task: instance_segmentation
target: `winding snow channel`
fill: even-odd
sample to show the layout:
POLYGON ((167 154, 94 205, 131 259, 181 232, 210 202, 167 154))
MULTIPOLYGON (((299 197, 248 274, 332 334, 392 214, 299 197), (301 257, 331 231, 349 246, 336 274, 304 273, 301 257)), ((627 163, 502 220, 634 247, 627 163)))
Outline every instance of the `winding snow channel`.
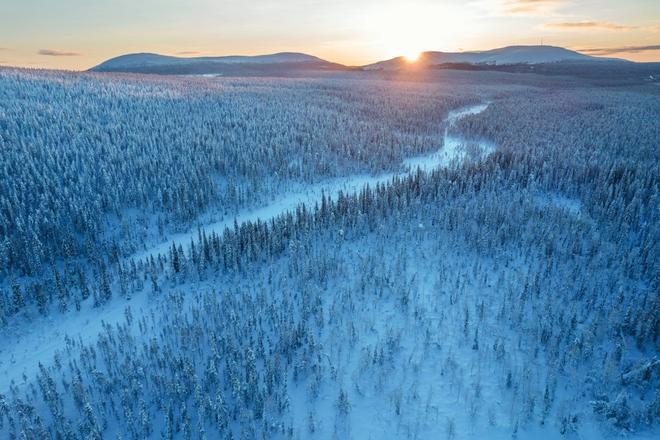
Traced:
MULTIPOLYGON (((148 295, 143 292, 127 301, 117 295, 107 304, 99 308, 92 308, 86 303, 80 312, 70 312, 64 315, 54 314, 36 321, 27 326, 8 328, 0 346, 0 394, 7 394, 12 383, 21 387, 34 378, 40 361, 47 365, 57 352, 66 349, 66 338, 88 344, 101 332, 104 323, 113 326, 124 319, 125 307, 129 305, 136 316, 147 312, 150 305, 148 295)), ((449 127, 463 117, 483 112, 489 104, 479 104, 448 113, 444 135, 444 148, 425 155, 409 158, 403 161, 405 171, 372 175, 355 175, 332 179, 284 194, 263 207, 241 211, 236 215, 202 226, 207 234, 215 232, 221 235, 226 227, 232 227, 235 221, 239 223, 259 220, 266 221, 282 213, 293 210, 302 203, 312 207, 320 200, 322 193, 335 199, 339 192, 350 194, 360 190, 366 185, 373 186, 391 181, 395 176, 404 177, 420 169, 428 171, 441 167, 449 167, 459 163, 467 157, 466 140, 449 135, 449 127)), ((167 240, 130 257, 137 260, 160 254, 167 254, 173 243, 185 246, 197 235, 197 227, 189 231, 169 236, 167 240)), ((469 142, 477 146, 483 155, 494 151, 494 145, 485 141, 469 142)))
MULTIPOLYGON (((444 146, 440 149, 424 155, 408 158, 403 161, 405 171, 401 172, 382 173, 377 175, 359 174, 325 180, 319 183, 307 186, 303 190, 287 192, 263 207, 239 211, 235 216, 228 216, 223 220, 203 225, 202 229, 209 235, 213 232, 221 236, 226 227, 232 228, 235 220, 238 224, 249 221, 253 222, 257 220, 266 221, 288 211, 295 211, 296 207, 304 203, 307 207, 312 207, 320 200, 323 193, 335 200, 339 193, 348 194, 358 192, 366 185, 373 187, 377 184, 384 184, 391 181, 395 176, 404 177, 415 172, 419 168, 427 172, 442 167, 446 168, 459 163, 468 156, 465 146, 468 142, 463 138, 451 136, 448 131, 450 126, 463 117, 483 112, 490 104, 479 104, 450 112, 445 120, 447 122, 444 134, 444 146)), ((156 258, 158 254, 167 255, 173 243, 177 246, 181 245, 185 248, 193 238, 197 238, 197 228, 186 232, 169 235, 168 240, 146 250, 137 253, 131 257, 137 260, 148 258, 151 254, 156 258)), ((495 150, 494 145, 485 141, 471 142, 470 144, 477 145, 482 154, 490 154, 495 150)))

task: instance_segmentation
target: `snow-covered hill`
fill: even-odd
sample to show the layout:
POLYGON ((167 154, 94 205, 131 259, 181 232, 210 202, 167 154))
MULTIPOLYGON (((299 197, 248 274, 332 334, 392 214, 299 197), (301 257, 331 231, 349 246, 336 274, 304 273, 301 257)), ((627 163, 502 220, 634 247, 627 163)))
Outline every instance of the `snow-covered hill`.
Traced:
MULTIPOLYGON (((189 75, 224 75, 239 76, 291 74, 313 71, 334 71, 355 70, 353 68, 303 53, 282 52, 275 54, 252 56, 184 57, 169 56, 151 53, 139 53, 123 55, 108 60, 90 69, 90 71, 189 75)), ((416 61, 412 62, 402 56, 363 66, 355 69, 369 71, 385 71, 405 69, 417 69, 452 64, 511 66, 523 64, 532 65, 564 62, 583 63, 611 61, 633 65, 635 64, 616 59, 594 57, 560 47, 550 46, 510 46, 484 51, 458 52, 447 52, 431 51, 423 52, 416 61)))
POLYGON ((412 66, 419 67, 425 67, 442 64, 451 63, 480 64, 537 64, 570 61, 596 61, 601 59, 559 47, 549 46, 510 46, 501 48, 483 51, 463 52, 441 52, 431 51, 420 54, 419 59, 412 63, 402 56, 364 66, 365 70, 389 70, 412 66))
POLYGON ((119 56, 106 61, 89 70, 101 72, 131 72, 148 73, 201 74, 245 73, 290 70, 343 70, 344 66, 324 60, 320 58, 302 53, 284 52, 274 54, 251 56, 186 57, 169 56, 151 53, 138 53, 119 56))

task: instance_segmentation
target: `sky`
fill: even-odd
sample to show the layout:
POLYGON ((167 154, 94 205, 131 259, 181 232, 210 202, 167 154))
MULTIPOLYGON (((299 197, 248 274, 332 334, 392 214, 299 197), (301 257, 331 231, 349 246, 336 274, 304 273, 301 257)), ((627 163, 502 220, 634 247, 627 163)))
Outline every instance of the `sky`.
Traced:
POLYGON ((221 55, 253 55, 286 51, 303 52, 348 65, 362 65, 401 55, 411 57, 425 50, 455 51, 482 50, 517 44, 542 44, 560 46, 594 55, 624 58, 636 61, 660 61, 660 0, 417 0, 405 1, 383 0, 2 0, 0 7, 0 65, 85 70, 111 57, 128 53, 147 52, 184 56, 221 55))

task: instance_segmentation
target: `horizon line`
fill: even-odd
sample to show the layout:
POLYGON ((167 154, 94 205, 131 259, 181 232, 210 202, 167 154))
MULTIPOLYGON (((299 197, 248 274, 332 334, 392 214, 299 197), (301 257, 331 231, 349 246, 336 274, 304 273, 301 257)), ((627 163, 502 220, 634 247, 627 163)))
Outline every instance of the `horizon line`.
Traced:
MULTIPOLYGON (((381 59, 363 64, 346 64, 328 59, 308 52, 289 50, 280 50, 272 52, 256 53, 244 53, 212 54, 208 52, 188 50, 173 52, 157 52, 147 51, 125 52, 104 59, 98 63, 85 68, 74 69, 46 67, 36 63, 28 63, 31 65, 13 65, 4 60, 0 60, 0 68, 19 68, 41 70, 55 70, 75 72, 86 72, 106 62, 123 56, 136 55, 154 55, 179 59, 218 58, 244 57, 248 58, 284 54, 299 54, 314 57, 327 62, 350 68, 364 67, 382 62, 405 58, 403 54, 388 58, 381 59)), ((419 51, 418 55, 430 53, 456 54, 475 53, 481 53, 501 49, 517 47, 548 47, 568 50, 592 58, 604 60, 617 60, 640 64, 659 63, 660 59, 656 61, 636 61, 611 55, 628 52, 637 53, 640 48, 632 47, 610 48, 606 49, 598 48, 585 48, 575 49, 549 44, 513 44, 485 49, 461 50, 452 51, 440 50, 429 50, 419 51)), ((82 56, 86 54, 74 52, 61 52, 71 56, 82 56)), ((39 49, 37 53, 47 51, 51 52, 51 49, 39 49)))

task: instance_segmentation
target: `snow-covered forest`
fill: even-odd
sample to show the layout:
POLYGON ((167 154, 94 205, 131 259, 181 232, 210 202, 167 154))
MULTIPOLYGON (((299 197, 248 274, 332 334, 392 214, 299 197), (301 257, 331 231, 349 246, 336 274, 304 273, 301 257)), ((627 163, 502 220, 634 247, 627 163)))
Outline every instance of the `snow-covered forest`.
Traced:
POLYGON ((439 72, 405 80, 389 74, 340 74, 311 78, 231 78, 171 77, 0 69, 0 437, 15 439, 175 439, 329 438, 344 439, 657 438, 660 426, 660 88, 649 86, 603 87, 576 80, 484 72, 439 72))

